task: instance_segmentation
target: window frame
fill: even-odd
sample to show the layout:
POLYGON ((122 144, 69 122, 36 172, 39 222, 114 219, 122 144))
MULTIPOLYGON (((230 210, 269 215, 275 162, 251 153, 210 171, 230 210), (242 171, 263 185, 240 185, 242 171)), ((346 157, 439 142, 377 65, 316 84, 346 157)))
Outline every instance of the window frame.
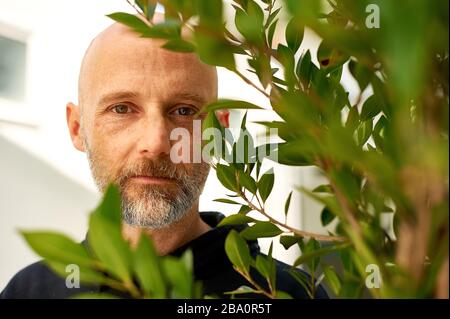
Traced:
POLYGON ((15 25, 10 24, 4 21, 0 20, 0 35, 25 44, 26 49, 25 56, 25 92, 23 101, 18 101, 0 96, 0 123, 8 123, 31 127, 38 127, 37 122, 35 117, 32 112, 32 110, 28 101, 28 97, 29 87, 28 82, 30 54, 30 37, 31 33, 15 25))

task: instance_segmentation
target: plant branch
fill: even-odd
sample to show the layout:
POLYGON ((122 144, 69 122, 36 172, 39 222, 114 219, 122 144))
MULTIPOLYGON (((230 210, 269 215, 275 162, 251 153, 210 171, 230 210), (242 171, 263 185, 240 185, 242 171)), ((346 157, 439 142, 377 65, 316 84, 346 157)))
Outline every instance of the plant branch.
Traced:
POLYGON ((138 15, 139 15, 145 20, 143 21, 147 21, 150 25, 152 24, 151 21, 148 21, 146 16, 137 8, 135 4, 131 3, 131 1, 130 0, 126 0, 126 1, 130 6, 134 8, 138 15))
POLYGON ((254 291, 255 293, 262 294, 271 299, 275 299, 275 295, 272 294, 274 293, 270 293, 266 291, 262 288, 252 279, 248 273, 245 273, 243 272, 239 269, 235 267, 233 268, 251 284, 258 290, 254 291))
POLYGON ((282 227, 288 230, 298 236, 310 238, 315 238, 313 239, 324 241, 346 241, 348 238, 341 236, 337 236, 323 235, 305 231, 294 228, 286 224, 275 219, 265 212, 263 208, 256 207, 252 202, 248 200, 246 196, 241 192, 237 193, 245 200, 249 207, 256 211, 257 211, 265 217, 269 219, 269 221, 282 227))

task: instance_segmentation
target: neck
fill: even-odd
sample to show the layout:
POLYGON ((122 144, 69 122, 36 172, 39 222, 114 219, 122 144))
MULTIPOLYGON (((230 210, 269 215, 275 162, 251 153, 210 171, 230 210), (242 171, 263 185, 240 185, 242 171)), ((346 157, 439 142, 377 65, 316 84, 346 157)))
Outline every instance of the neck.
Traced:
POLYGON ((123 224, 122 231, 124 238, 129 241, 132 247, 134 247, 138 244, 141 233, 149 236, 152 240, 156 250, 159 255, 166 255, 203 234, 212 229, 200 217, 198 210, 198 203, 196 203, 186 215, 179 221, 174 223, 163 229, 151 229, 123 224))

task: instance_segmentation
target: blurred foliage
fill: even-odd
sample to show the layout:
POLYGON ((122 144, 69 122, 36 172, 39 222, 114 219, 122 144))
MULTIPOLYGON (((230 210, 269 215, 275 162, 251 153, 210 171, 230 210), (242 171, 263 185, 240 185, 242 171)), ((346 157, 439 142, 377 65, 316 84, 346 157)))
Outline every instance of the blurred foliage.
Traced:
MULTIPOLYGON (((137 298, 198 298, 202 297, 201 283, 194 281, 192 253, 188 250, 179 258, 171 256, 159 257, 152 243, 147 236, 142 235, 136 247, 132 247, 122 236, 121 231, 120 195, 116 187, 110 186, 106 192, 101 203, 90 215, 88 238, 85 243, 77 243, 63 234, 51 232, 21 232, 25 239, 32 249, 43 258, 46 264, 59 275, 65 278, 69 275, 66 269, 67 265, 77 265, 80 270, 79 279, 86 287, 100 285, 107 286, 123 296, 137 298)), ((80 294, 74 298, 104 298, 119 297, 106 293, 98 294, 80 294)))
MULTIPOLYGON (((374 298, 448 297, 448 51, 448 1, 407 0, 403 1, 360 0, 258 0, 172 0, 160 1, 165 7, 165 21, 156 24, 152 23, 155 1, 136 1, 137 15, 114 13, 108 16, 128 26, 145 37, 163 39, 163 47, 172 51, 196 53, 204 63, 229 69, 266 97, 280 121, 258 122, 269 128, 276 128, 282 142, 275 144, 278 162, 287 166, 315 166, 329 182, 312 190, 302 188, 296 189, 324 204, 321 219, 330 234, 322 235, 299 230, 273 218, 264 205, 269 196, 275 196, 273 171, 260 172, 262 158, 241 163, 228 159, 236 159, 239 140, 226 139, 219 145, 227 151, 214 164, 219 181, 234 194, 218 201, 239 206, 238 213, 225 218, 221 225, 251 223, 250 227, 240 233, 232 231, 226 241, 226 251, 236 270, 249 280, 255 287, 243 287, 234 293, 253 291, 272 297, 287 297, 276 289, 272 257, 251 259, 245 240, 282 235, 279 241, 286 249, 296 244, 303 252, 293 267, 301 265, 312 275, 308 279, 294 270, 290 274, 313 296, 318 283, 326 284, 337 297, 361 298, 368 276, 367 265, 377 265, 382 279, 381 287, 368 289, 374 298), (251 280, 249 268, 254 268, 268 280, 270 291, 265 291, 251 280), (315 35, 322 39, 317 50, 303 48, 304 37, 315 35), (358 88, 356 96, 350 96, 342 78, 353 78, 358 88), (340 270, 326 262, 326 255, 336 255, 340 261, 340 270), (381 220, 387 216, 394 219, 393 237, 381 220), (258 213, 260 220, 247 215, 251 211, 258 213)), ((107 223, 102 226, 103 213, 95 213, 91 218, 90 240, 97 259, 91 260, 83 249, 73 243, 66 245, 74 248, 74 258, 89 266, 93 263, 112 274, 125 287, 134 289, 130 280, 132 270, 139 276, 146 295, 169 296, 169 292, 155 274, 165 273, 177 296, 194 296, 193 281, 186 276, 187 286, 177 287, 169 269, 187 274, 192 270, 186 263, 172 261, 153 274, 144 273, 139 263, 157 263, 148 240, 143 239, 137 251, 131 252, 123 245, 105 241, 106 234, 119 244, 118 229, 107 223), (115 245, 117 254, 110 256, 102 245, 115 245), (131 255, 139 262, 130 262, 131 255)), ((204 128, 215 127, 223 132, 215 116, 214 110, 225 108, 259 108, 255 105, 241 101, 220 100, 205 107, 204 128)), ((251 138, 243 142, 245 154, 260 154, 268 145, 255 146, 251 138)), ((289 213, 291 193, 286 197, 285 214, 289 213)), ((39 246, 33 245, 33 235, 27 234, 27 239, 39 254, 39 246)), ((94 272, 86 278, 98 279, 99 273, 94 272)), ((246 129, 245 115, 241 127, 246 129)), ((53 255, 42 255, 51 261, 53 255)))

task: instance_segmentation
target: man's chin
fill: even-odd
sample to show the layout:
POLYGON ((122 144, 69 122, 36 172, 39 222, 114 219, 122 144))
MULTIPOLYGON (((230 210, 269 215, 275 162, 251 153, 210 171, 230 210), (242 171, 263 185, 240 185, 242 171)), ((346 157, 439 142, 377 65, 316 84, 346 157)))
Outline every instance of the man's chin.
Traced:
POLYGON ((147 199, 154 198, 163 198, 167 200, 172 200, 176 197, 179 190, 179 185, 175 184, 169 186, 157 185, 142 184, 136 183, 128 183, 122 191, 123 196, 130 200, 140 201, 147 197, 147 199))

